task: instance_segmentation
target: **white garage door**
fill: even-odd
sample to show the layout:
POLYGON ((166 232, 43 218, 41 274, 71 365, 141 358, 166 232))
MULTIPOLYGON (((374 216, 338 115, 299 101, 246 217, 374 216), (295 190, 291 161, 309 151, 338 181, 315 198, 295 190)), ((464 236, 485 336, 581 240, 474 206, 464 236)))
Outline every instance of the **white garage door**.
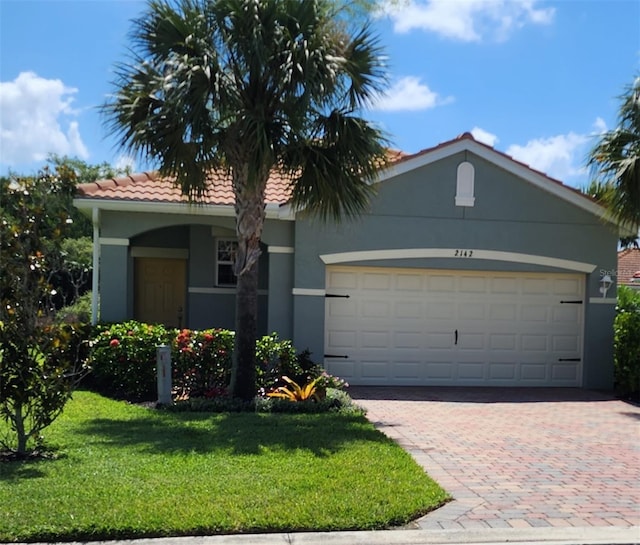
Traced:
POLYGON ((534 386, 581 386, 584 276, 579 274, 509 273, 351 267, 327 267, 325 334, 325 365, 328 371, 355 385, 436 385, 534 386))

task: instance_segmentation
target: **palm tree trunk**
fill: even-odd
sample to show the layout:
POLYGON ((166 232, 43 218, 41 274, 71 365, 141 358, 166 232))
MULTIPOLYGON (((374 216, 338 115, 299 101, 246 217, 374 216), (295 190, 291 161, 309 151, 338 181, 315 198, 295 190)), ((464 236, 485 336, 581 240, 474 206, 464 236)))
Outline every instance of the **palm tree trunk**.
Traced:
POLYGON ((255 351, 257 332, 257 313, 258 305, 257 301, 258 287, 258 264, 256 261, 249 269, 238 277, 236 296, 236 319, 235 338, 230 392, 232 397, 247 401, 252 400, 256 393, 256 374, 255 351))
POLYGON ((255 352, 257 333, 258 293, 258 261, 260 254, 260 241, 265 218, 264 190, 269 171, 266 167, 261 170, 260 183, 252 185, 247 183, 248 179, 247 163, 238 161, 241 165, 233 170, 236 214, 236 230, 238 245, 234 267, 237 276, 236 299, 236 327, 230 391, 232 397, 248 401, 257 394, 255 352))

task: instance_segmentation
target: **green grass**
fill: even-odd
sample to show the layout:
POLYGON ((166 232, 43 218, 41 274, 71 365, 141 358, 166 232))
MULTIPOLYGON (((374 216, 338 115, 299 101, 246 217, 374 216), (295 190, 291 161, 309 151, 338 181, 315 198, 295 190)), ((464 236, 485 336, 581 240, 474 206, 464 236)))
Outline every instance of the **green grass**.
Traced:
POLYGON ((46 443, 56 449, 58 459, 0 463, 0 541, 70 540, 271 531, 371 529, 403 524, 447 502, 447 494, 418 467, 410 456, 361 417, 336 414, 174 413, 155 411, 110 400, 88 392, 77 392, 61 417, 46 431, 46 443))

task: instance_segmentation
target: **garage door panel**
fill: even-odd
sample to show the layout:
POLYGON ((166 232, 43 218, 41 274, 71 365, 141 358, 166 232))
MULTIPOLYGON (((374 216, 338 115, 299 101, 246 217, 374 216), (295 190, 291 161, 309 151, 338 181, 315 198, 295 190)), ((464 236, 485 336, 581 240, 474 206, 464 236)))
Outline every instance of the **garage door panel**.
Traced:
POLYGON ((582 294, 582 284, 579 278, 564 278, 562 279, 555 279, 553 283, 553 293, 557 295, 578 297, 579 298, 582 294))
POLYGON ((459 333, 457 346, 461 351, 468 350, 485 350, 487 345, 486 336, 481 333, 459 333))
POLYGON ((407 361, 399 360, 394 364, 395 370, 395 376, 401 380, 410 380, 416 382, 422 381, 422 374, 423 366, 421 361, 407 361))
POLYGON ((334 318, 342 317, 347 318, 356 318, 358 311, 356 302, 349 299, 334 299, 332 298, 327 300, 328 302, 326 309, 327 317, 334 318))
POLYGON ((522 293, 526 295, 545 295, 549 293, 549 283, 547 279, 538 277, 534 278, 529 277, 522 280, 522 293))
POLYGON ((430 349, 452 349, 454 346, 454 335, 449 331, 445 332, 441 332, 427 333, 425 336, 425 348, 430 349))
POLYGON ((500 351, 507 350, 512 351, 516 349, 517 341, 517 336, 514 334, 493 334, 495 335, 490 335, 489 348, 494 351, 500 351))
POLYGON ((427 379, 453 379, 456 366, 447 361, 443 361, 439 362, 435 361, 436 362, 430 362, 426 364, 426 371, 425 375, 427 379))
POLYGON ((539 362, 537 363, 525 363, 521 364, 520 369, 520 379, 523 381, 545 382, 547 379, 547 371, 548 367, 546 362, 539 362))
POLYGON ((427 291, 431 293, 443 293, 454 292, 456 289, 455 281, 455 277, 451 275, 446 275, 432 274, 427 277, 427 291))
POLYGON ((552 338, 553 350, 556 352, 567 352, 578 353, 579 349, 579 338, 574 335, 554 335, 552 338))
POLYGON ((548 351, 549 339, 547 335, 539 334, 541 335, 531 335, 525 334, 521 336, 521 349, 526 352, 538 352, 542 351, 544 352, 548 351))
POLYGON ((420 274, 402 273, 395 276, 395 290, 399 292, 420 292, 424 290, 424 275, 420 274))
POLYGON ((433 302, 426 305, 425 310, 426 318, 443 319, 453 319, 455 315, 455 307, 451 302, 447 301, 448 302, 433 302))
POLYGON ((489 307, 489 319, 494 320, 500 320, 511 321, 516 320, 517 316, 517 305, 510 303, 511 304, 503 303, 488 303, 489 307))
POLYGON ((329 371, 343 377, 353 384, 396 384, 580 386, 584 308, 582 304, 561 304, 563 300, 582 301, 584 294, 584 276, 577 274, 504 273, 331 266, 327 273, 327 293, 349 294, 349 299, 327 299, 326 313, 325 350, 326 354, 345 354, 348 360, 328 358, 325 363, 329 371), (353 286, 348 290, 336 287, 353 286))
POLYGON ((366 273, 362 275, 362 290, 387 291, 391 288, 391 275, 387 273, 366 273))
POLYGON ((387 349, 389 346, 389 333, 386 331, 362 331, 360 337, 360 347, 364 349, 387 349))
POLYGON ((516 373, 517 367, 515 363, 490 363, 488 367, 488 379, 494 381, 514 381, 516 378, 516 373))
POLYGON ((520 322, 542 322, 546 323, 549 319, 549 308, 548 306, 533 304, 524 304, 521 306, 520 317, 520 322))
POLYGON ((507 295, 509 294, 514 295, 518 293, 518 279, 515 277, 501 277, 499 278, 492 278, 490 286, 491 286, 491 293, 496 294, 500 294, 507 295))
POLYGON ((424 337, 421 331, 407 331, 405 332, 396 332, 394 335, 393 344, 394 348, 399 349, 420 349, 422 345, 424 337))
POLYGON ((357 286, 358 275, 354 272, 338 271, 334 270, 328 272, 328 280, 327 284, 331 286, 333 290, 334 289, 354 290, 357 286))
POLYGON ((356 363, 353 361, 334 359, 329 359, 324 363, 330 373, 336 376, 338 376, 344 379, 348 382, 352 382, 356 378, 355 373, 356 367, 356 363))
POLYGON ((486 293, 487 289, 487 279, 482 277, 472 276, 464 276, 460 278, 458 291, 461 293, 486 293))
POLYGON ((576 380, 578 376, 578 368, 577 363, 567 362, 569 363, 560 363, 552 365, 552 380, 559 381, 572 382, 576 380))
POLYGON ((356 341, 358 332, 354 331, 342 330, 336 331, 328 331, 328 337, 329 345, 332 349, 336 348, 345 349, 353 349, 357 345, 356 341))
POLYGON ((578 318, 581 308, 577 305, 563 305, 561 306, 557 306, 552 309, 552 318, 553 322, 557 323, 562 322, 574 323, 578 318))
POLYGON ((363 359, 361 363, 361 377, 364 379, 384 379, 388 380, 390 378, 388 372, 389 366, 389 362, 385 360, 375 360, 363 359))
POLYGON ((394 316, 397 318, 402 319, 419 320, 424 316, 424 312, 422 303, 413 301, 400 301, 395 303, 394 308, 394 316))
POLYGON ((457 378, 463 380, 476 380, 481 381, 485 379, 485 369, 486 365, 484 361, 480 362, 461 362, 457 364, 457 378))
POLYGON ((461 320, 482 320, 485 318, 487 310, 487 305, 483 303, 465 303, 460 305, 458 311, 458 315, 461 320))
POLYGON ((375 300, 370 300, 362 303, 360 310, 359 316, 366 319, 368 318, 387 319, 390 317, 391 301, 375 300))

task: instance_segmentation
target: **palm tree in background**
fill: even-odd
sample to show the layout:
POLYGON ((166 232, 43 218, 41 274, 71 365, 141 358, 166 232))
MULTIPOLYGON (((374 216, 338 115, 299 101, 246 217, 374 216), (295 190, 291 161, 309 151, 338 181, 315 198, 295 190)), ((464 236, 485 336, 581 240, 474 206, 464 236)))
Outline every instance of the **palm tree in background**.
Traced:
POLYGON ((624 94, 620 97, 621 101, 616 128, 602 134, 597 144, 590 152, 588 163, 594 176, 594 180, 585 191, 602 201, 608 208, 613 217, 619 224, 637 232, 640 222, 640 75, 632 84, 627 87, 624 94))
POLYGON ((256 392, 255 355, 259 245, 265 218, 265 185, 272 169, 289 177, 293 206, 324 219, 352 217, 365 210, 372 192, 371 181, 385 161, 386 141, 382 133, 357 113, 387 86, 381 48, 366 22, 355 29, 334 0, 149 0, 145 13, 133 22, 130 61, 118 66, 114 95, 102 108, 124 151, 157 161, 159 175, 171 177, 189 198, 197 201, 207 193, 207 173, 222 169, 231 177, 235 199, 237 247, 234 268, 237 279, 236 310, 236 334, 230 395, 250 400, 256 392))

